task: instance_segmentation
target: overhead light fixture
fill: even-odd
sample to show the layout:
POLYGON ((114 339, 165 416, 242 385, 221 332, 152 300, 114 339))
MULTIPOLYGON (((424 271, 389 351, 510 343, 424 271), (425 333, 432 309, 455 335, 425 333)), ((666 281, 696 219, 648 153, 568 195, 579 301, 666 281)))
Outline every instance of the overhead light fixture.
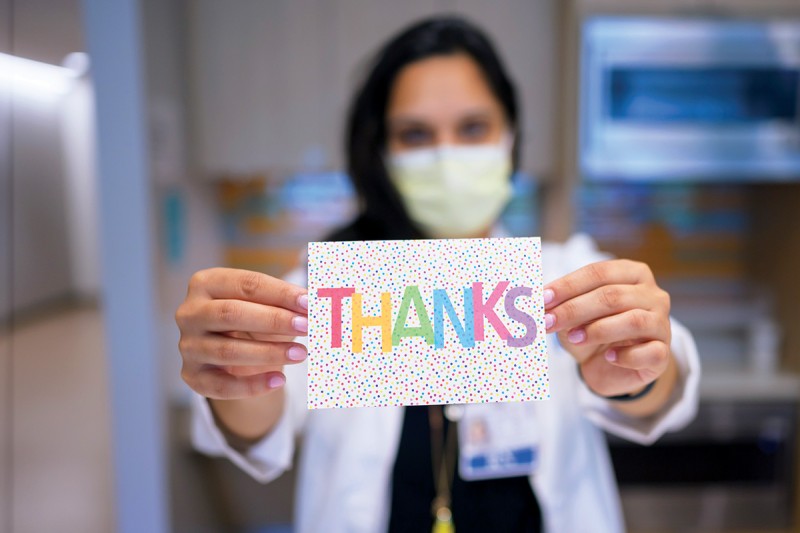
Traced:
POLYGON ((0 88, 23 94, 27 93, 48 94, 55 96, 66 94, 69 90, 73 82, 88 70, 88 55, 81 53, 69 54, 65 60, 65 66, 59 66, 7 54, 0 53, 0 88))

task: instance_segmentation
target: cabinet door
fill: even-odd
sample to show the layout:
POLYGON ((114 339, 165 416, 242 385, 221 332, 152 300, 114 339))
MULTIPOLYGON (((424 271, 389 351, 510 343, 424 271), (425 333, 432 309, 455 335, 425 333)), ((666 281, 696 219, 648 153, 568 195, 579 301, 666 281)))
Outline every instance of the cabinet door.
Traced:
POLYGON ((573 4, 579 9, 622 11, 632 14, 657 12, 662 13, 674 12, 688 8, 701 8, 708 5, 711 0, 671 0, 656 2, 649 0, 572 0, 573 4))
POLYGON ((188 4, 190 27, 189 51, 192 110, 197 157, 205 177, 297 167, 325 142, 324 132, 328 130, 324 118, 327 112, 326 46, 327 3, 322 0, 239 0, 235 2, 219 2, 215 0, 198 0, 188 4))
POLYGON ((196 153, 204 176, 306 168, 341 168, 344 120, 351 98, 378 47, 407 24, 435 13, 461 11, 479 24, 494 38, 519 88, 525 135, 523 154, 524 168, 540 175, 552 169, 554 97, 558 80, 556 57, 556 0, 502 0, 494 3, 477 0, 438 1, 354 0, 239 0, 232 2, 197 0, 187 4, 190 23, 190 85, 196 153))
POLYGON ((740 11, 744 14, 751 13, 757 15, 761 14, 768 15, 775 11, 796 15, 800 15, 800 1, 796 0, 704 0, 705 4, 711 7, 717 7, 723 9, 732 9, 740 11))
POLYGON ((620 12, 632 14, 658 13, 668 15, 691 14, 694 9, 697 14, 714 14, 720 11, 734 10, 736 13, 757 15, 769 15, 773 13, 795 13, 800 15, 800 1, 796 0, 671 0, 656 2, 649 0, 572 0, 573 5, 579 9, 584 9, 620 12), (686 11, 687 7, 690 11, 686 11))
POLYGON ((500 54, 516 85, 521 112, 521 126, 523 131, 522 150, 522 168, 538 177, 548 176, 552 173, 556 159, 554 137, 557 133, 554 128, 558 110, 557 88, 561 82, 560 61, 557 45, 560 33, 557 0, 505 0, 501 2, 487 2, 480 0, 457 0, 455 8, 484 28, 496 44, 500 54))
POLYGON ((379 47, 405 27, 426 17, 442 11, 448 2, 443 1, 433 2, 429 0, 370 0, 338 0, 331 3, 328 33, 329 45, 328 55, 332 58, 328 72, 328 87, 326 97, 330 106, 328 130, 333 134, 328 143, 335 147, 332 160, 339 168, 344 165, 343 151, 345 118, 354 92, 361 83, 379 47))

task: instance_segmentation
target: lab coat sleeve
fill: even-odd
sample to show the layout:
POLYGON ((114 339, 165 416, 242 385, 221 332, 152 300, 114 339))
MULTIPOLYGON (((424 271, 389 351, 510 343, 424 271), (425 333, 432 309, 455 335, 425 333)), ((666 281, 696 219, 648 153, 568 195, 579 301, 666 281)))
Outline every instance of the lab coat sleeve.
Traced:
POLYGON ((611 433, 628 440, 642 444, 651 444, 667 432, 681 429, 693 419, 697 411, 700 374, 700 365, 697 350, 692 336, 686 327, 671 318, 672 332, 671 352, 677 363, 679 376, 672 396, 660 411, 648 417, 638 418, 623 414, 612 405, 613 401, 606 400, 595 394, 580 380, 579 385, 579 401, 584 407, 586 416, 596 424, 611 433))
MULTIPOLYGON (((699 383, 701 370, 697 351, 692 334, 687 328, 674 319, 671 319, 672 339, 670 348, 679 369, 679 377, 671 398, 659 412, 644 418, 631 417, 623 414, 612 405, 612 401, 607 400, 595 394, 578 378, 576 369, 575 378, 578 382, 578 397, 586 415, 590 420, 610 433, 641 444, 652 444, 666 432, 678 430, 687 424, 694 418, 697 408, 699 383)), ((593 240, 587 234, 575 234, 560 249, 560 256, 562 275, 576 270, 590 263, 612 259, 611 255, 600 251, 593 240)))
MULTIPOLYGON (((283 368, 286 377, 284 410, 276 424, 268 434, 249 448, 245 453, 239 452, 230 445, 216 422, 207 399, 196 393, 192 393, 192 412, 191 439, 193 447, 197 450, 208 455, 227 458, 259 482, 267 483, 273 480, 292 467, 295 448, 295 438, 304 426, 306 415, 306 378, 307 366, 305 362, 297 365, 288 365, 283 368)), ((306 284, 305 269, 299 268, 286 275, 285 280, 302 286, 306 284)), ((294 341, 305 344, 305 338, 298 338, 294 341)))
POLYGON ((289 410, 285 409, 277 423, 267 435, 248 449, 245 453, 241 453, 229 445, 223 433, 216 423, 207 399, 197 393, 193 393, 192 404, 192 414, 191 437, 193 447, 202 453, 212 456, 225 457, 258 481, 264 483, 272 481, 291 467, 294 450, 294 434, 289 410))

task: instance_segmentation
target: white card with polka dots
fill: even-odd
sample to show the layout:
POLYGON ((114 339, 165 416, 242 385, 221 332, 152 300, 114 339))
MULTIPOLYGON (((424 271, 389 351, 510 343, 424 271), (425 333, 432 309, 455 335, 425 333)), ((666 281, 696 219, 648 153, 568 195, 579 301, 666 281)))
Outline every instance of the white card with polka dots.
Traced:
POLYGON ((549 399, 549 389, 542 281, 541 244, 539 237, 522 238, 454 239, 385 241, 311 242, 308 248, 309 326, 308 338, 308 408, 333 408, 532 401, 549 399))

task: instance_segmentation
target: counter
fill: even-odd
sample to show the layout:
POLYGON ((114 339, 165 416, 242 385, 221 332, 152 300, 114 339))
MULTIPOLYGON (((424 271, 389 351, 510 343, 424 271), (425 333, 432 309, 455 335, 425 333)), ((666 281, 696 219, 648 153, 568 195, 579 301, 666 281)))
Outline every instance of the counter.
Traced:
POLYGON ((749 372, 728 370, 723 372, 717 371, 706 371, 701 378, 700 387, 700 401, 749 401, 756 402, 777 401, 800 402, 800 375, 784 373, 768 375, 759 375, 749 372))

